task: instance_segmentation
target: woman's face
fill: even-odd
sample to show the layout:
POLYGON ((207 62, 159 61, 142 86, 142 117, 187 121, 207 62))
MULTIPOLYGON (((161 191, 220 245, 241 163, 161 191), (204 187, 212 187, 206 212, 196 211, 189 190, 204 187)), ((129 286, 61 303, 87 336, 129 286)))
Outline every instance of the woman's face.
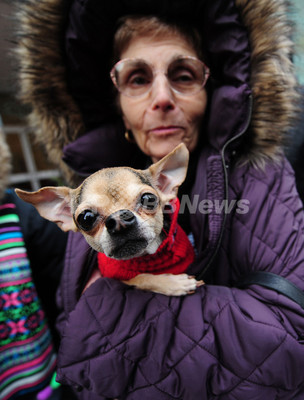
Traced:
MULTIPOLYGON (((119 98, 121 108, 126 129, 132 131, 135 140, 140 149, 155 162, 166 155, 182 142, 186 145, 189 151, 193 151, 197 144, 201 125, 207 102, 207 94, 204 88, 193 94, 181 94, 172 90, 165 75, 158 73, 155 77, 152 87, 147 93, 138 97, 130 97, 120 93, 119 98)), ((155 71, 166 71, 171 61, 181 56, 188 56, 197 57, 195 50, 181 37, 172 36, 164 40, 150 39, 145 37, 133 39, 121 55, 121 59, 130 58, 140 58, 152 65, 155 71)))

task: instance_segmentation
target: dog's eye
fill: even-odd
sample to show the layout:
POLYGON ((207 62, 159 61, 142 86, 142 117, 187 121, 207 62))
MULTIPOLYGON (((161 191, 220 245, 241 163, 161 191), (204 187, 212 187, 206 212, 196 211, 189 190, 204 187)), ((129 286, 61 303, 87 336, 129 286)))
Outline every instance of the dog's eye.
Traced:
POLYGON ((140 199, 141 204, 145 209, 149 210, 153 210, 157 207, 158 203, 158 199, 157 196, 151 193, 144 193, 141 197, 141 201, 140 199))
POLYGON ((78 215, 77 219, 77 223, 80 228, 85 231, 89 231, 93 228, 98 217, 98 214, 97 214, 90 210, 84 210, 78 215))

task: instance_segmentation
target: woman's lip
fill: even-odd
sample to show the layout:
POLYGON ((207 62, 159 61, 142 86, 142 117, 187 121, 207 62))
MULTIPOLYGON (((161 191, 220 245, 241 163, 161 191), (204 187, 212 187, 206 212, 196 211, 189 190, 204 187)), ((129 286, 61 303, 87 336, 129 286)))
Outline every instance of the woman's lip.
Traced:
POLYGON ((158 135, 164 135, 173 134, 183 129, 183 127, 179 126, 159 126, 149 130, 149 134, 150 133, 158 135))

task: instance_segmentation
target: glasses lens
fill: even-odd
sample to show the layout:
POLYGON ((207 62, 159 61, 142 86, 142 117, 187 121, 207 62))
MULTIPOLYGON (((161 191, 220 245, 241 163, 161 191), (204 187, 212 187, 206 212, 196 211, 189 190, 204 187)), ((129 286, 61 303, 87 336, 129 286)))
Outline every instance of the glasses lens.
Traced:
POLYGON ((128 96, 138 96, 147 92, 150 88, 153 82, 153 73, 151 69, 144 61, 140 60, 123 60, 117 64, 115 68, 114 73, 116 84, 120 92, 121 92, 128 96))
POLYGON ((204 64, 200 60, 192 58, 183 58, 173 61, 170 65, 168 71, 168 78, 170 82, 171 87, 178 92, 184 94, 191 94, 199 91, 203 87, 206 82, 208 75, 208 70, 204 64))
MULTIPOLYGON (((148 92, 152 86, 155 77, 154 74, 157 75, 160 71, 153 71, 151 66, 143 60, 139 59, 125 59, 118 62, 113 68, 111 72, 111 76, 114 83, 120 92, 127 96, 133 97, 140 96, 148 92)), ((204 87, 209 75, 209 69, 198 59, 190 57, 178 58, 169 64, 167 72, 162 73, 166 75, 172 89, 178 93, 188 95, 199 91, 204 87)))

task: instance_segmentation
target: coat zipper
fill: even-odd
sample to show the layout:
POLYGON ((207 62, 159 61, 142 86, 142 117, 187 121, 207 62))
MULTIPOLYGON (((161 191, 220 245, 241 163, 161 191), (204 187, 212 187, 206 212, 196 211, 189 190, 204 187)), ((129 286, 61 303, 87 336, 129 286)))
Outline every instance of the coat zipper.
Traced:
MULTIPOLYGON (((245 127, 241 132, 227 141, 224 145, 221 152, 221 157, 224 174, 224 200, 228 201, 228 175, 227 170, 229 167, 226 162, 225 157, 225 153, 229 145, 244 135, 248 128, 250 124, 252 115, 253 103, 252 94, 249 97, 249 104, 248 115, 245 127)), ((217 241, 215 249, 203 271, 198 275, 196 279, 199 280, 203 279, 204 276, 211 266, 216 257, 219 250, 222 239, 227 218, 227 214, 224 213, 223 221, 219 235, 217 241)))

